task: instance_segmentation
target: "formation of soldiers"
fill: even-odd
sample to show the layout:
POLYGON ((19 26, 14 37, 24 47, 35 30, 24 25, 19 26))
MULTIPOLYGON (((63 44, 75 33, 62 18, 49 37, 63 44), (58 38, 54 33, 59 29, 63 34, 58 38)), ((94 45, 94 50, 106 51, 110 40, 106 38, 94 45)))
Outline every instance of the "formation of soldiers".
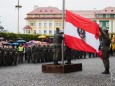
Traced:
MULTIPOLYGON (((54 46, 52 45, 46 45, 42 46, 38 45, 36 45, 32 47, 28 47, 27 46, 26 51, 25 55, 26 54, 25 56, 27 57, 25 57, 28 62, 31 63, 29 62, 37 63, 48 62, 52 62, 53 61, 54 51, 54 46)), ((69 58, 73 60, 74 59, 82 59, 82 58, 86 59, 86 55, 88 55, 89 58, 93 57, 97 57, 97 55, 92 53, 88 53, 80 51, 75 51, 77 50, 70 49, 68 53, 68 50, 65 46, 64 48, 64 56, 65 58, 63 59, 67 60, 69 58)), ((60 49, 59 55, 61 56, 58 57, 58 61, 62 60, 61 59, 62 52, 60 49)))
MULTIPOLYGON (((5 66, 14 65, 14 66, 19 64, 20 62, 20 58, 24 58, 25 55, 25 60, 29 63, 39 63, 48 62, 52 62, 53 60, 54 50, 54 46, 52 45, 42 45, 44 46, 39 45, 36 45, 32 46, 27 46, 25 49, 25 54, 24 52, 22 57, 19 56, 18 48, 16 47, 3 47, 5 48, 1 47, 0 50, 0 66, 5 66)), ((67 60, 68 58, 73 59, 75 59, 86 58, 86 54, 90 55, 89 56, 89 58, 94 57, 95 55, 95 54, 83 52, 70 49, 68 53, 68 48, 67 50, 65 46, 64 51, 64 56, 65 58, 63 59, 67 60)), ((62 51, 60 49, 59 55, 60 55, 58 59, 59 62, 61 59, 61 55, 62 51)))
POLYGON ((0 48, 0 66, 8 66, 12 65, 16 66, 18 63, 18 52, 16 48, 6 47, 2 48, 0 48))

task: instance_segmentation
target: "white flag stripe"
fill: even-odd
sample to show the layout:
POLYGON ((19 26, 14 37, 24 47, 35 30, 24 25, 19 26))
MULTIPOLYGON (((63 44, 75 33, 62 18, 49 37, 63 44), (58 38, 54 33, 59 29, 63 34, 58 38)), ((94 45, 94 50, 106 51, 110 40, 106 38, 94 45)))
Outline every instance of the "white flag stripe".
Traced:
POLYGON ((97 40, 94 35, 95 34, 92 34, 88 32, 86 32, 86 43, 91 46, 95 49, 96 49, 97 53, 98 51, 100 43, 98 38, 97 40))
POLYGON ((78 33, 77 32, 77 27, 73 26, 71 23, 67 22, 65 22, 65 25, 64 34, 68 35, 79 38, 80 39, 81 39, 78 33))

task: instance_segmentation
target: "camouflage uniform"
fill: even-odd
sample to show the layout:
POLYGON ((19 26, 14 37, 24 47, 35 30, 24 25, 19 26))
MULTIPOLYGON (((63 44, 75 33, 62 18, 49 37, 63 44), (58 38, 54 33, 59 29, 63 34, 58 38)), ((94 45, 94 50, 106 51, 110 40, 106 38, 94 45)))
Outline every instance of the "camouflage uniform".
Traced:
POLYGON ((3 50, 4 49, 0 48, 0 66, 2 66, 3 54, 3 50))
POLYGON ((13 50, 13 58, 12 63, 15 67, 18 63, 18 50, 19 49, 15 48, 13 50))
POLYGON ((56 28, 56 34, 54 34, 53 42, 54 44, 54 57, 53 55, 54 64, 58 64, 58 60, 60 60, 57 58, 61 57, 59 55, 61 48, 62 41, 63 37, 62 34, 59 33, 59 28, 56 28))
POLYGON ((26 50, 27 55, 26 58, 27 56, 26 60, 28 61, 29 64, 31 61, 31 47, 27 47, 26 50))
POLYGON ((109 68, 110 68, 110 65, 109 65, 109 55, 111 55, 109 54, 109 48, 110 48, 111 41, 108 35, 108 31, 106 30, 103 31, 100 29, 101 35, 102 35, 102 44, 101 45, 102 45, 102 59, 104 64, 105 70, 104 72, 102 72, 102 74, 109 74, 109 68), (105 33, 103 32, 106 31, 105 33), (105 34, 106 33, 106 34, 105 34))
POLYGON ((72 52, 70 48, 66 46, 66 51, 65 49, 66 53, 66 56, 67 60, 66 64, 71 64, 72 52))
POLYGON ((7 61, 8 57, 8 49, 6 48, 4 48, 3 53, 3 61, 2 59, 3 63, 3 66, 7 66, 7 63, 8 59, 7 61))

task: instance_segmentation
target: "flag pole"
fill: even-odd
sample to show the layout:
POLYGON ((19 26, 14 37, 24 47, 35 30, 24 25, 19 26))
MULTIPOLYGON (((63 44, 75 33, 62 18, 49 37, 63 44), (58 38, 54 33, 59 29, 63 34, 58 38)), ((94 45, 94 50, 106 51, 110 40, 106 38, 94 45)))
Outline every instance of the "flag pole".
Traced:
MULTIPOLYGON (((65 9, 65 0, 62 0, 62 10, 63 8, 62 17, 62 27, 64 33, 64 21, 65 9)), ((64 40, 62 40, 62 65, 64 65, 64 40)))

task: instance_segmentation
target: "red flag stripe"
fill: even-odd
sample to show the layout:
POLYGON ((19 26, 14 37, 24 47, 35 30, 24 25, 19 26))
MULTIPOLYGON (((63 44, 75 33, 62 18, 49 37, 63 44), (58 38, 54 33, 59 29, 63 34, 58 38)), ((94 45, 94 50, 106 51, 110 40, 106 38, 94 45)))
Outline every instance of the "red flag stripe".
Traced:
POLYGON ((94 48, 87 44, 85 42, 78 38, 68 35, 65 34, 64 39, 65 45, 66 45, 71 48, 77 50, 88 52, 91 52, 96 53, 96 50, 94 48))
POLYGON ((86 18, 84 18, 67 10, 66 11, 66 22, 70 22, 71 23, 75 26, 84 30, 95 35, 96 38, 99 38, 99 28, 98 24, 86 18), (92 29, 93 29, 93 30, 92 31, 92 29))

